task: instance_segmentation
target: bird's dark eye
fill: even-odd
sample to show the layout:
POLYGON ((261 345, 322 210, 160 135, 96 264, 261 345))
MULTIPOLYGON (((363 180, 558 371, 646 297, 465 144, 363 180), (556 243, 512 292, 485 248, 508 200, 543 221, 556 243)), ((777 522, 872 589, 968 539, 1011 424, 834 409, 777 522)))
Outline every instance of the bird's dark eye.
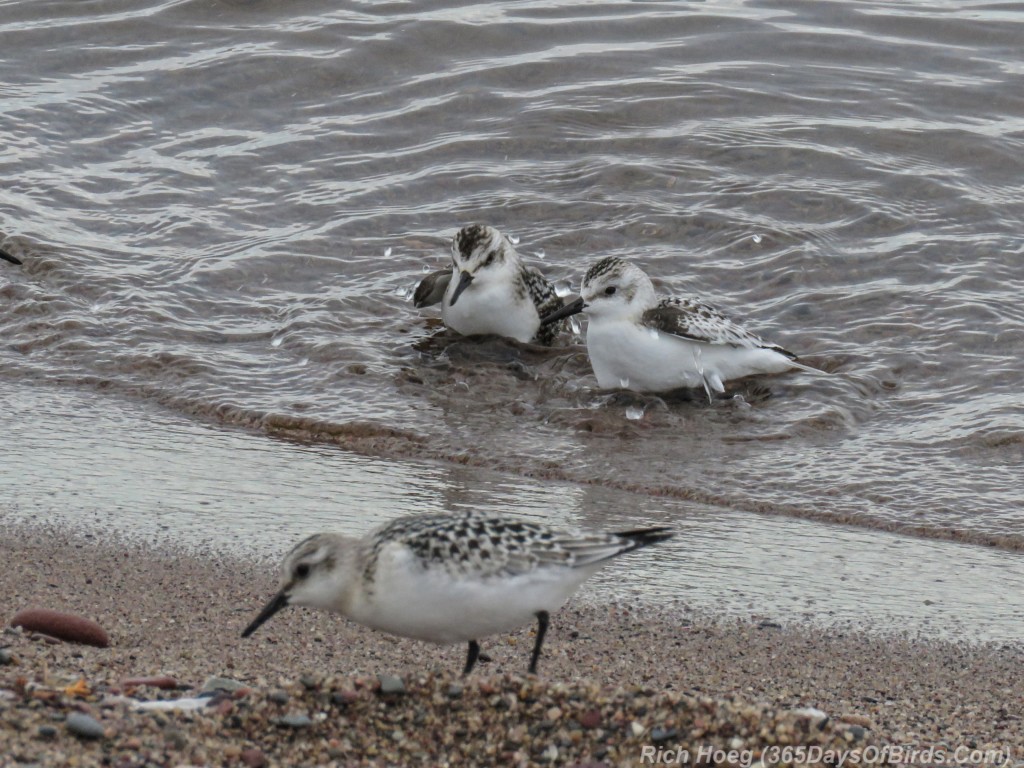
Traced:
POLYGON ((309 564, 305 563, 301 563, 296 566, 295 571, 295 576, 301 579, 306 578, 310 572, 310 568, 309 564))
POLYGON ((615 294, 617 289, 616 286, 610 286, 605 289, 604 294, 610 296, 615 294))

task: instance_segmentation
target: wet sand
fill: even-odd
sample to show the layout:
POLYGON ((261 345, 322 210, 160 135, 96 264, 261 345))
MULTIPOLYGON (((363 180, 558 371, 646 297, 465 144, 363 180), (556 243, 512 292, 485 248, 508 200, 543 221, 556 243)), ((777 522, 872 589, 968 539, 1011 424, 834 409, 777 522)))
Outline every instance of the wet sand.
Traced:
POLYGON ((246 641, 239 634, 275 589, 275 566, 217 553, 162 550, 49 528, 9 526, 0 542, 0 593, 6 596, 3 624, 24 607, 45 607, 95 618, 112 635, 109 649, 59 643, 7 629, 0 637, 0 738, 10 745, 0 764, 77 765, 443 764, 484 764, 631 765, 660 754, 663 763, 687 748, 693 763, 700 748, 737 749, 733 764, 757 759, 772 744, 820 745, 822 749, 938 746, 991 765, 1000 762, 978 750, 1000 750, 1021 761, 1022 649, 1019 645, 968 645, 904 637, 874 626, 854 631, 695 615, 682 605, 594 604, 582 593, 553 618, 537 678, 525 677, 531 631, 487 639, 482 645, 490 660, 460 682, 463 647, 439 648, 372 632, 333 616, 289 608, 246 641), (126 693, 141 699, 193 696, 215 675, 242 683, 243 692, 221 693, 201 712, 136 712, 115 697, 126 693), (64 717, 76 709, 94 716, 105 730, 94 742, 70 734, 64 717), (181 687, 175 691, 123 685, 125 678, 169 674, 181 687), (381 690, 381 676, 399 676, 407 690, 390 696, 381 690), (64 690, 81 678, 89 691, 64 690))

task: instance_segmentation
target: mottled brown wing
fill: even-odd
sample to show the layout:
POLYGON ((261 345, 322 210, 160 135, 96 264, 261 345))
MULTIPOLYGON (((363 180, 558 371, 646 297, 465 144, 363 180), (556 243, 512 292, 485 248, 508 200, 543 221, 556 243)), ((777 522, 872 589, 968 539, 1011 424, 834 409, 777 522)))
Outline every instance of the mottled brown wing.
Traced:
POLYGON ((657 306, 644 313, 642 320, 644 325, 665 333, 708 344, 723 345, 749 349, 758 348, 772 349, 793 358, 793 354, 778 346, 767 342, 736 323, 718 310, 694 298, 673 298, 662 300, 657 306))

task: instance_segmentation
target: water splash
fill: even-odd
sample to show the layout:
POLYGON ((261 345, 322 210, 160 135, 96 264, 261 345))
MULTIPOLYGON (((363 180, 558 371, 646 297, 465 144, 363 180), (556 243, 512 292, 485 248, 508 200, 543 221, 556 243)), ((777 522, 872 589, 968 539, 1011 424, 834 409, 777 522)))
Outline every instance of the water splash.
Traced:
POLYGON ((619 382, 620 388, 625 389, 629 388, 630 381, 628 377, 620 377, 619 382))
POLYGON ((625 410, 625 417, 629 420, 634 421, 638 421, 642 419, 644 415, 644 407, 637 405, 630 405, 625 410))
POLYGON ((387 247, 384 252, 384 256, 389 258, 392 254, 392 249, 391 247, 387 247))
POLYGON ((520 241, 519 236, 510 234, 505 235, 511 244, 518 245, 520 241))
POLYGON ((660 332, 655 328, 651 327, 647 329, 648 335, 652 338, 657 340, 660 336, 660 332))
POLYGON ((544 249, 541 249, 536 252, 536 257, 539 259, 544 260, 546 257, 546 253, 544 249))
POLYGON ((572 290, 571 284, 567 281, 559 281, 554 284, 554 289, 556 296, 563 298, 571 294, 572 290))
POLYGON ((572 334, 577 335, 581 334, 582 328, 581 324, 579 320, 576 316, 571 316, 569 319, 569 327, 572 334))
POLYGON ((425 264, 421 266, 421 271, 423 274, 427 274, 432 271, 429 265, 425 264))
POLYGON ((271 346, 276 348, 281 346, 283 342, 283 337, 279 336, 271 339, 271 346))
POLYGON ((762 240, 762 236, 760 234, 756 234, 752 236, 752 240, 755 244, 759 244, 762 240))

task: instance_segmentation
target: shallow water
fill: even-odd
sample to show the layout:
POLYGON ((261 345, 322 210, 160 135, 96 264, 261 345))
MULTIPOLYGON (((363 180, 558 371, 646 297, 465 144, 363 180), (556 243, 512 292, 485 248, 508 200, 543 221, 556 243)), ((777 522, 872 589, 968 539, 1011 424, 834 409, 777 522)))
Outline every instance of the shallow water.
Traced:
POLYGON ((973 641, 1018 641, 1024 631, 1024 562, 1015 552, 787 518, 739 512, 668 498, 654 498, 595 485, 530 481, 513 475, 442 462, 380 459, 211 427, 160 409, 41 386, 17 396, 21 416, 8 434, 19 450, 5 458, 0 480, 0 527, 49 522, 91 535, 126 537, 155 547, 256 558, 275 570, 283 553, 305 536, 324 529, 363 533, 380 522, 404 514, 475 508, 549 521, 559 525, 618 530, 645 525, 672 525, 676 539, 615 562, 586 583, 582 599, 638 601, 659 605, 685 619, 693 614, 734 616, 772 623, 812 623, 840 631, 845 629, 973 641))
MULTIPOLYGON (((673 2, 512 3, 138 2, 0 3, 0 235, 24 267, 0 262, 0 383, 12 398, 29 390, 97 392, 114 404, 146 400, 212 427, 242 427, 264 437, 286 438, 315 453, 341 445, 366 459, 430 459, 454 473, 466 464, 504 472, 511 492, 494 500, 529 513, 537 477, 556 480, 586 496, 627 489, 679 520, 693 509, 829 521, 1024 549, 1022 358, 1024 351, 1024 175, 1023 6, 1017 3, 673 2), (443 266, 453 231, 472 220, 489 222, 520 239, 519 250, 552 278, 574 282, 595 258, 617 254, 640 262, 665 292, 700 294, 830 375, 793 374, 744 384, 718 402, 622 397, 598 391, 578 341, 547 351, 441 334, 435 311, 416 312, 406 296, 426 270, 443 266)), ((282 487, 256 477, 245 493, 273 497, 282 487)), ((100 473, 85 457, 54 474, 100 473)), ((65 428, 87 440, 96 424, 71 418, 65 428)), ((419 476, 400 480, 410 500, 423 493, 419 476)), ((337 497, 359 497, 357 484, 336 486, 337 497)))

